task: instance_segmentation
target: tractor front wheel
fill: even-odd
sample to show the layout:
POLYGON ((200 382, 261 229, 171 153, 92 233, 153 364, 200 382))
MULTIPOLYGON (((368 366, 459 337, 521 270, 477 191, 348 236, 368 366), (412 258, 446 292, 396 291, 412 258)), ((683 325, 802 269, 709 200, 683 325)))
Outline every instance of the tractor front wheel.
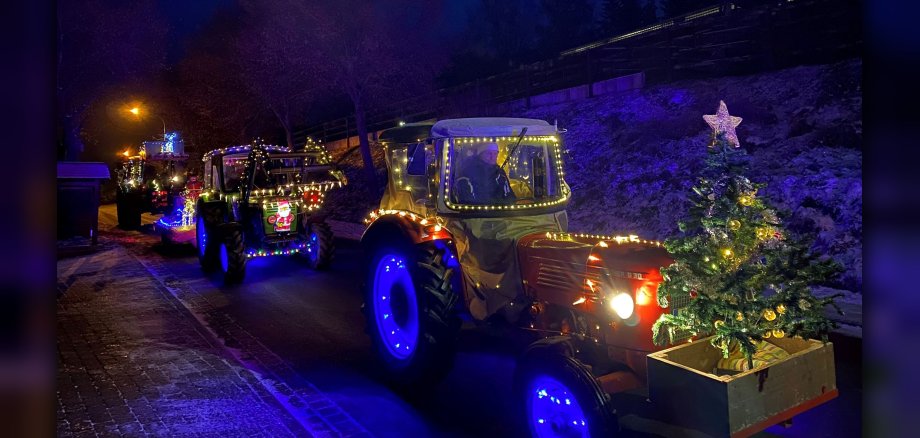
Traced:
POLYGON ((455 307, 460 295, 452 288, 451 278, 455 271, 444 264, 444 251, 430 246, 380 245, 375 251, 367 272, 364 309, 368 332, 385 371, 394 384, 406 389, 418 389, 442 379, 451 369, 456 351, 456 340, 460 326, 460 320, 455 307))
POLYGON ((303 233, 303 237, 307 244, 305 255, 310 269, 321 270, 328 269, 335 252, 334 237, 333 233, 329 225, 324 222, 307 223, 303 233))
POLYGON ((236 224, 228 224, 221 227, 220 232, 222 236, 222 241, 219 248, 219 256, 221 269, 224 274, 224 280, 226 284, 232 284, 241 283, 245 276, 246 261, 245 250, 242 228, 236 224))
POLYGON ((609 397, 587 367, 576 358, 556 352, 551 349, 542 349, 534 354, 526 354, 517 365, 514 383, 515 402, 520 407, 519 420, 522 428, 532 437, 612 437, 618 434, 619 428, 609 397))
POLYGON ((213 230, 214 226, 209 226, 203 215, 199 214, 196 221, 196 244, 197 252, 201 268, 206 272, 213 272, 218 266, 218 260, 219 240, 217 240, 216 231, 213 230))

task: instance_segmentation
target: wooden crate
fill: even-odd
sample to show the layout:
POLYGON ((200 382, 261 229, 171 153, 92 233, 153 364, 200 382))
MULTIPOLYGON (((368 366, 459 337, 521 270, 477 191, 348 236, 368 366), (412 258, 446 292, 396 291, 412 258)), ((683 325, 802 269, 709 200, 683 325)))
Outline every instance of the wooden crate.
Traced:
POLYGON ((791 418, 795 415, 837 396, 833 344, 797 338, 780 338, 767 341, 786 350, 791 356, 767 366, 729 376, 718 376, 713 373, 722 352, 711 346, 706 338, 657 352, 648 355, 648 378, 649 398, 664 419, 677 426, 698 431, 714 437, 741 437, 750 435, 791 418))

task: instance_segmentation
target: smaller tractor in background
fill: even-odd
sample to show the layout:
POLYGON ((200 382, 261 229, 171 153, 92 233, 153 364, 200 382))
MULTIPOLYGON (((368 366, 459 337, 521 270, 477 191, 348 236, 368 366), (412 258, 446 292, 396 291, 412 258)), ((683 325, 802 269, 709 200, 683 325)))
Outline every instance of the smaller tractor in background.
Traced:
POLYGON ((147 141, 142 143, 137 155, 131 155, 129 149, 123 152, 121 161, 115 171, 117 180, 116 201, 117 214, 119 226, 124 229, 136 229, 140 227, 142 213, 167 213, 175 202, 175 198, 181 195, 186 183, 186 166, 189 156, 184 153, 181 141, 176 133, 167 134, 167 141, 147 141))
POLYGON ((303 151, 293 152, 288 148, 255 142, 249 145, 236 146, 210 151, 203 156, 203 189, 195 207, 195 232, 200 264, 205 271, 222 270, 226 283, 239 283, 244 279, 247 261, 256 257, 302 254, 312 269, 328 268, 334 253, 333 234, 320 211, 327 191, 342 186, 347 182, 343 173, 335 169, 322 145, 308 143, 303 151))

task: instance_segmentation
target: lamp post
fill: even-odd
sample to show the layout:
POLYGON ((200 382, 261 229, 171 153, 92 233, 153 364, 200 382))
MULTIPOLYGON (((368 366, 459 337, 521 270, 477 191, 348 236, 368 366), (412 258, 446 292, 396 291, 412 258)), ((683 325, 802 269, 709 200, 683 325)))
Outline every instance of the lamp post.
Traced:
MULTIPOLYGON (((141 109, 136 106, 129 109, 128 112, 132 113, 135 117, 139 118, 140 117, 141 109)), ((156 117, 160 119, 163 125, 163 140, 166 141, 166 135, 167 133, 165 120, 161 117, 163 116, 156 115, 156 117)))

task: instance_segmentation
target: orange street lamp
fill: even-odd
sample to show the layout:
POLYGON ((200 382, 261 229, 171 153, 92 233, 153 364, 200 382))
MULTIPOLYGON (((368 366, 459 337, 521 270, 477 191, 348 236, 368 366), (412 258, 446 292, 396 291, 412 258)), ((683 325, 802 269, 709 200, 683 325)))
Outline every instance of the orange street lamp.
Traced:
MULTIPOLYGON (((140 118, 141 108, 137 106, 134 106, 127 110, 129 112, 139 119, 140 118)), ((163 138, 165 142, 166 140, 166 125, 165 121, 161 116, 157 116, 161 121, 163 125, 163 138)))

